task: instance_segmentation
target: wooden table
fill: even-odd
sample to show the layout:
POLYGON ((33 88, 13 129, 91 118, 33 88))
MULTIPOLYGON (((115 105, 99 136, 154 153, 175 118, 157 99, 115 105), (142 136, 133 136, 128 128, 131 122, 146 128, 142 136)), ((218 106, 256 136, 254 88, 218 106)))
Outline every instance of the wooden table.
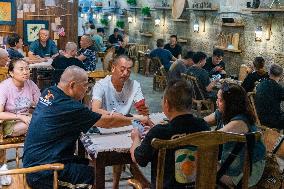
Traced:
MULTIPOLYGON (((81 141, 85 149, 89 155, 95 166, 95 184, 97 189, 101 189, 105 188, 105 167, 107 166, 125 164, 133 164, 130 153, 130 149, 132 142, 130 135, 130 130, 115 134, 107 134, 103 135, 97 134, 83 134, 81 137, 81 141)), ((155 125, 160 122, 166 117, 163 113, 154 113, 149 116, 155 125)), ((130 169, 131 173, 140 181, 144 179, 146 180, 142 173, 137 169, 130 169)), ((144 185, 150 186, 150 182, 146 183, 144 181, 144 185)))

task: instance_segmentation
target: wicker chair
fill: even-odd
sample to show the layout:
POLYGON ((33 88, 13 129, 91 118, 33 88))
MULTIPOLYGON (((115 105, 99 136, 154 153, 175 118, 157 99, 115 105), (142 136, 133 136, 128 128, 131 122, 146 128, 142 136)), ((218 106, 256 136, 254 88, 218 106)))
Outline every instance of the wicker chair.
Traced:
POLYGON ((256 119, 256 124, 260 126, 261 124, 259 118, 257 114, 255 103, 255 98, 256 92, 248 92, 247 94, 249 99, 249 103, 251 104, 253 111, 254 114, 256 119))
POLYGON ((115 54, 115 47, 111 47, 111 49, 110 47, 104 55, 103 62, 102 60, 103 64, 103 70, 105 71, 109 71, 111 70, 112 62, 114 58, 115 54))
MULTIPOLYGON (((197 169, 196 180, 195 188, 200 189, 216 189, 216 179, 218 159, 218 155, 219 145, 224 144, 228 142, 246 142, 246 136, 242 134, 224 133, 226 132, 215 131, 211 132, 206 131, 202 132, 194 133, 186 136, 170 140, 153 139, 151 144, 154 148, 158 150, 158 155, 156 185, 156 189, 163 189, 163 183, 164 167, 166 151, 171 149, 175 149, 186 146, 192 145, 197 147, 197 158, 196 165, 197 169)), ((242 188, 248 188, 249 168, 248 150, 246 150, 245 157, 245 162, 243 168, 243 179, 242 188)), ((127 182, 134 187, 139 188, 141 186, 137 180, 132 179, 127 182)), ((255 132, 254 134, 257 142, 261 137, 261 132, 255 132)))
POLYGON ((151 63, 152 71, 154 72, 153 83, 153 90, 157 91, 158 90, 164 90, 167 85, 167 74, 162 64, 161 63, 160 59, 156 57, 155 57, 151 59, 151 63))
POLYGON ((143 71, 143 75, 146 69, 146 60, 145 53, 148 49, 148 45, 137 44, 135 47, 136 56, 138 61, 138 71, 143 71))
POLYGON ((0 82, 6 79, 8 74, 8 68, 6 67, 0 67, 0 82))
POLYGON ((214 112, 214 104, 211 99, 206 99, 204 94, 199 85, 198 81, 196 77, 185 74, 181 74, 183 78, 189 82, 192 85, 193 89, 193 105, 192 110, 198 117, 202 117, 204 115, 208 115, 214 112))

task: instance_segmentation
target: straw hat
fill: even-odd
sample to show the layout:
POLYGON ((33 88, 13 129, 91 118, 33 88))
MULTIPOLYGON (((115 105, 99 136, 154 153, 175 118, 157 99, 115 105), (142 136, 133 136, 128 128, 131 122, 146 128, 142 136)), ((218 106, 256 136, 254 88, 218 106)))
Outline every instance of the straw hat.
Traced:
POLYGON ((184 9, 185 4, 185 0, 173 0, 172 11, 172 16, 174 19, 178 19, 181 15, 184 9))

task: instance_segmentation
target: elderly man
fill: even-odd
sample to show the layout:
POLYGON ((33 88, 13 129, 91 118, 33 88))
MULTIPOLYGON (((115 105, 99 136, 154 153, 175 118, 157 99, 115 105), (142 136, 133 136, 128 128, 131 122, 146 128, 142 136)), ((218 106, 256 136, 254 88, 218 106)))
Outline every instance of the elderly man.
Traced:
POLYGON ((90 36, 88 35, 83 35, 81 38, 80 43, 81 49, 79 50, 77 58, 82 61, 87 71, 94 71, 96 68, 96 54, 95 49, 93 45, 93 42, 90 36))
POLYGON ((56 45, 49 37, 49 32, 47 29, 41 28, 39 31, 39 39, 36 40, 30 44, 29 49, 28 55, 29 59, 34 60, 42 61, 46 61, 48 57, 49 58, 51 57, 53 58, 57 56, 58 54, 58 50, 56 45))
POLYGON ((67 42, 65 46, 65 49, 64 54, 60 55, 56 57, 55 58, 52 63, 52 67, 54 68, 52 75, 52 80, 54 84, 57 84, 59 81, 62 74, 66 68, 72 65, 78 66, 79 67, 85 69, 85 67, 81 61, 75 57, 77 53, 77 47, 76 43, 72 42, 67 42))
MULTIPOLYGON (((145 100, 141 90, 140 84, 137 81, 129 79, 131 73, 131 69, 133 64, 132 60, 126 56, 122 55, 114 60, 112 70, 112 75, 98 81, 95 85, 93 89, 92 106, 92 110, 99 113, 103 114, 108 114, 112 112, 115 114, 121 114, 129 116, 138 117, 142 115, 148 115, 148 109, 145 104, 145 100), (140 115, 130 115, 129 113, 133 104, 136 109, 140 115)), ((122 166, 114 166, 114 173, 113 188, 118 188, 120 175, 122 170, 122 166)), ((131 166, 135 167, 134 165, 131 166)))
POLYGON ((9 55, 7 51, 4 49, 0 48, 0 67, 6 67, 10 61, 9 55))
POLYGON ((269 72, 269 79, 265 79, 259 83, 256 87, 256 95, 255 97, 257 114, 258 114, 261 124, 272 128, 276 128, 280 130, 284 128, 284 113, 281 109, 281 104, 284 100, 284 87, 279 84, 279 80, 283 77, 283 69, 280 65, 276 64, 272 64, 270 67, 269 72))
POLYGON ((182 48, 177 42, 177 35, 171 35, 170 38, 170 42, 164 46, 164 49, 166 49, 170 51, 175 58, 180 59, 181 57, 182 52, 182 48))
MULTIPOLYGON (((123 126, 131 124, 131 118, 126 117, 117 114, 113 115, 96 113, 91 111, 80 102, 84 96, 88 87, 88 76, 85 70, 76 66, 70 66, 63 72, 58 86, 53 86, 44 91, 34 112, 25 141, 24 148, 23 163, 24 167, 28 167, 51 163, 59 162, 64 164, 64 170, 59 173, 60 185, 67 186, 71 188, 90 188, 94 181, 93 167, 88 166, 88 160, 84 159, 79 159, 74 153, 76 141, 79 137, 81 132, 86 132, 94 125, 101 127, 107 128, 123 126)), ((35 189, 51 189, 53 181, 52 171, 44 171, 27 175, 28 184, 35 189)), ((145 118, 141 116, 141 121, 145 118)))
MULTIPOLYGON (((136 128, 132 131, 131 136, 133 143, 130 149, 131 156, 133 161, 144 167, 151 161, 151 188, 155 188, 156 181, 157 163, 158 152, 151 144, 152 139, 157 138, 166 140, 179 137, 191 133, 209 130, 207 123, 202 119, 194 117, 191 113, 192 101, 192 88, 185 80, 179 80, 174 82, 169 83, 165 90, 162 102, 162 107, 163 111, 169 120, 169 124, 160 124, 152 127, 146 135, 141 143, 141 134, 136 128)), ((194 169, 194 167, 188 167, 184 170, 177 167, 183 163, 188 162, 188 158, 183 158, 182 162, 176 161, 177 157, 193 155, 194 157, 195 150, 190 152, 190 148, 187 148, 187 154, 183 149, 167 152, 165 160, 164 175, 164 188, 170 189, 177 188, 187 188, 190 182, 195 181, 189 179, 194 175, 194 171, 187 169, 194 169), (177 156, 178 153, 181 156, 177 156), (188 171, 185 173, 182 171, 188 171)), ((194 165, 194 159, 190 163, 194 165)))
POLYGON ((213 75, 215 75, 219 74, 224 78, 226 74, 225 69, 225 63, 222 61, 224 56, 224 51, 220 49, 214 49, 213 52, 213 56, 208 58, 206 61, 206 63, 203 68, 204 69, 208 72, 210 77, 213 75))

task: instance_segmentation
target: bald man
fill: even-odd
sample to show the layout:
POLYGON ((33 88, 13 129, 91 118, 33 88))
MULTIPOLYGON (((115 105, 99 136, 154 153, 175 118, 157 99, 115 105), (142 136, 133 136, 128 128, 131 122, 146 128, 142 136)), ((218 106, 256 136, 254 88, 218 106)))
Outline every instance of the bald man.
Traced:
POLYGON ((96 68, 96 56, 95 47, 93 46, 93 42, 90 36, 88 35, 83 35, 80 40, 80 44, 81 48, 78 53, 79 55, 77 58, 82 61, 87 71, 94 71, 96 68))
POLYGON ((7 66, 10 61, 9 55, 7 51, 4 49, 0 48, 0 67, 4 67, 7 66))
POLYGON ((52 73, 52 80, 53 84, 57 84, 59 81, 62 74, 67 67, 74 65, 79 67, 85 69, 85 67, 82 62, 79 59, 75 58, 77 51, 77 44, 73 42, 67 42, 65 46, 65 49, 64 54, 60 55, 56 57, 55 58, 52 63, 52 66, 54 69, 52 73))
MULTIPOLYGON (((24 148, 23 163, 24 167, 28 167, 57 162, 64 164, 64 170, 59 172, 59 176, 60 184, 68 184, 72 189, 79 185, 89 189, 94 182, 94 177, 93 168, 88 165, 88 160, 84 159, 80 159, 74 155, 76 141, 79 137, 81 132, 86 132, 94 125, 101 127, 107 128, 123 126, 131 124, 131 119, 118 114, 112 115, 106 114, 102 115, 91 111, 79 102, 84 96, 88 87, 88 76, 85 70, 76 66, 69 66, 63 73, 57 86, 53 86, 44 91, 33 114, 33 115, 25 141, 24 148)), ((33 189, 52 189, 53 177, 52 172, 45 171, 26 175, 28 183, 33 189)), ((141 122, 148 118, 140 117, 141 122)))

